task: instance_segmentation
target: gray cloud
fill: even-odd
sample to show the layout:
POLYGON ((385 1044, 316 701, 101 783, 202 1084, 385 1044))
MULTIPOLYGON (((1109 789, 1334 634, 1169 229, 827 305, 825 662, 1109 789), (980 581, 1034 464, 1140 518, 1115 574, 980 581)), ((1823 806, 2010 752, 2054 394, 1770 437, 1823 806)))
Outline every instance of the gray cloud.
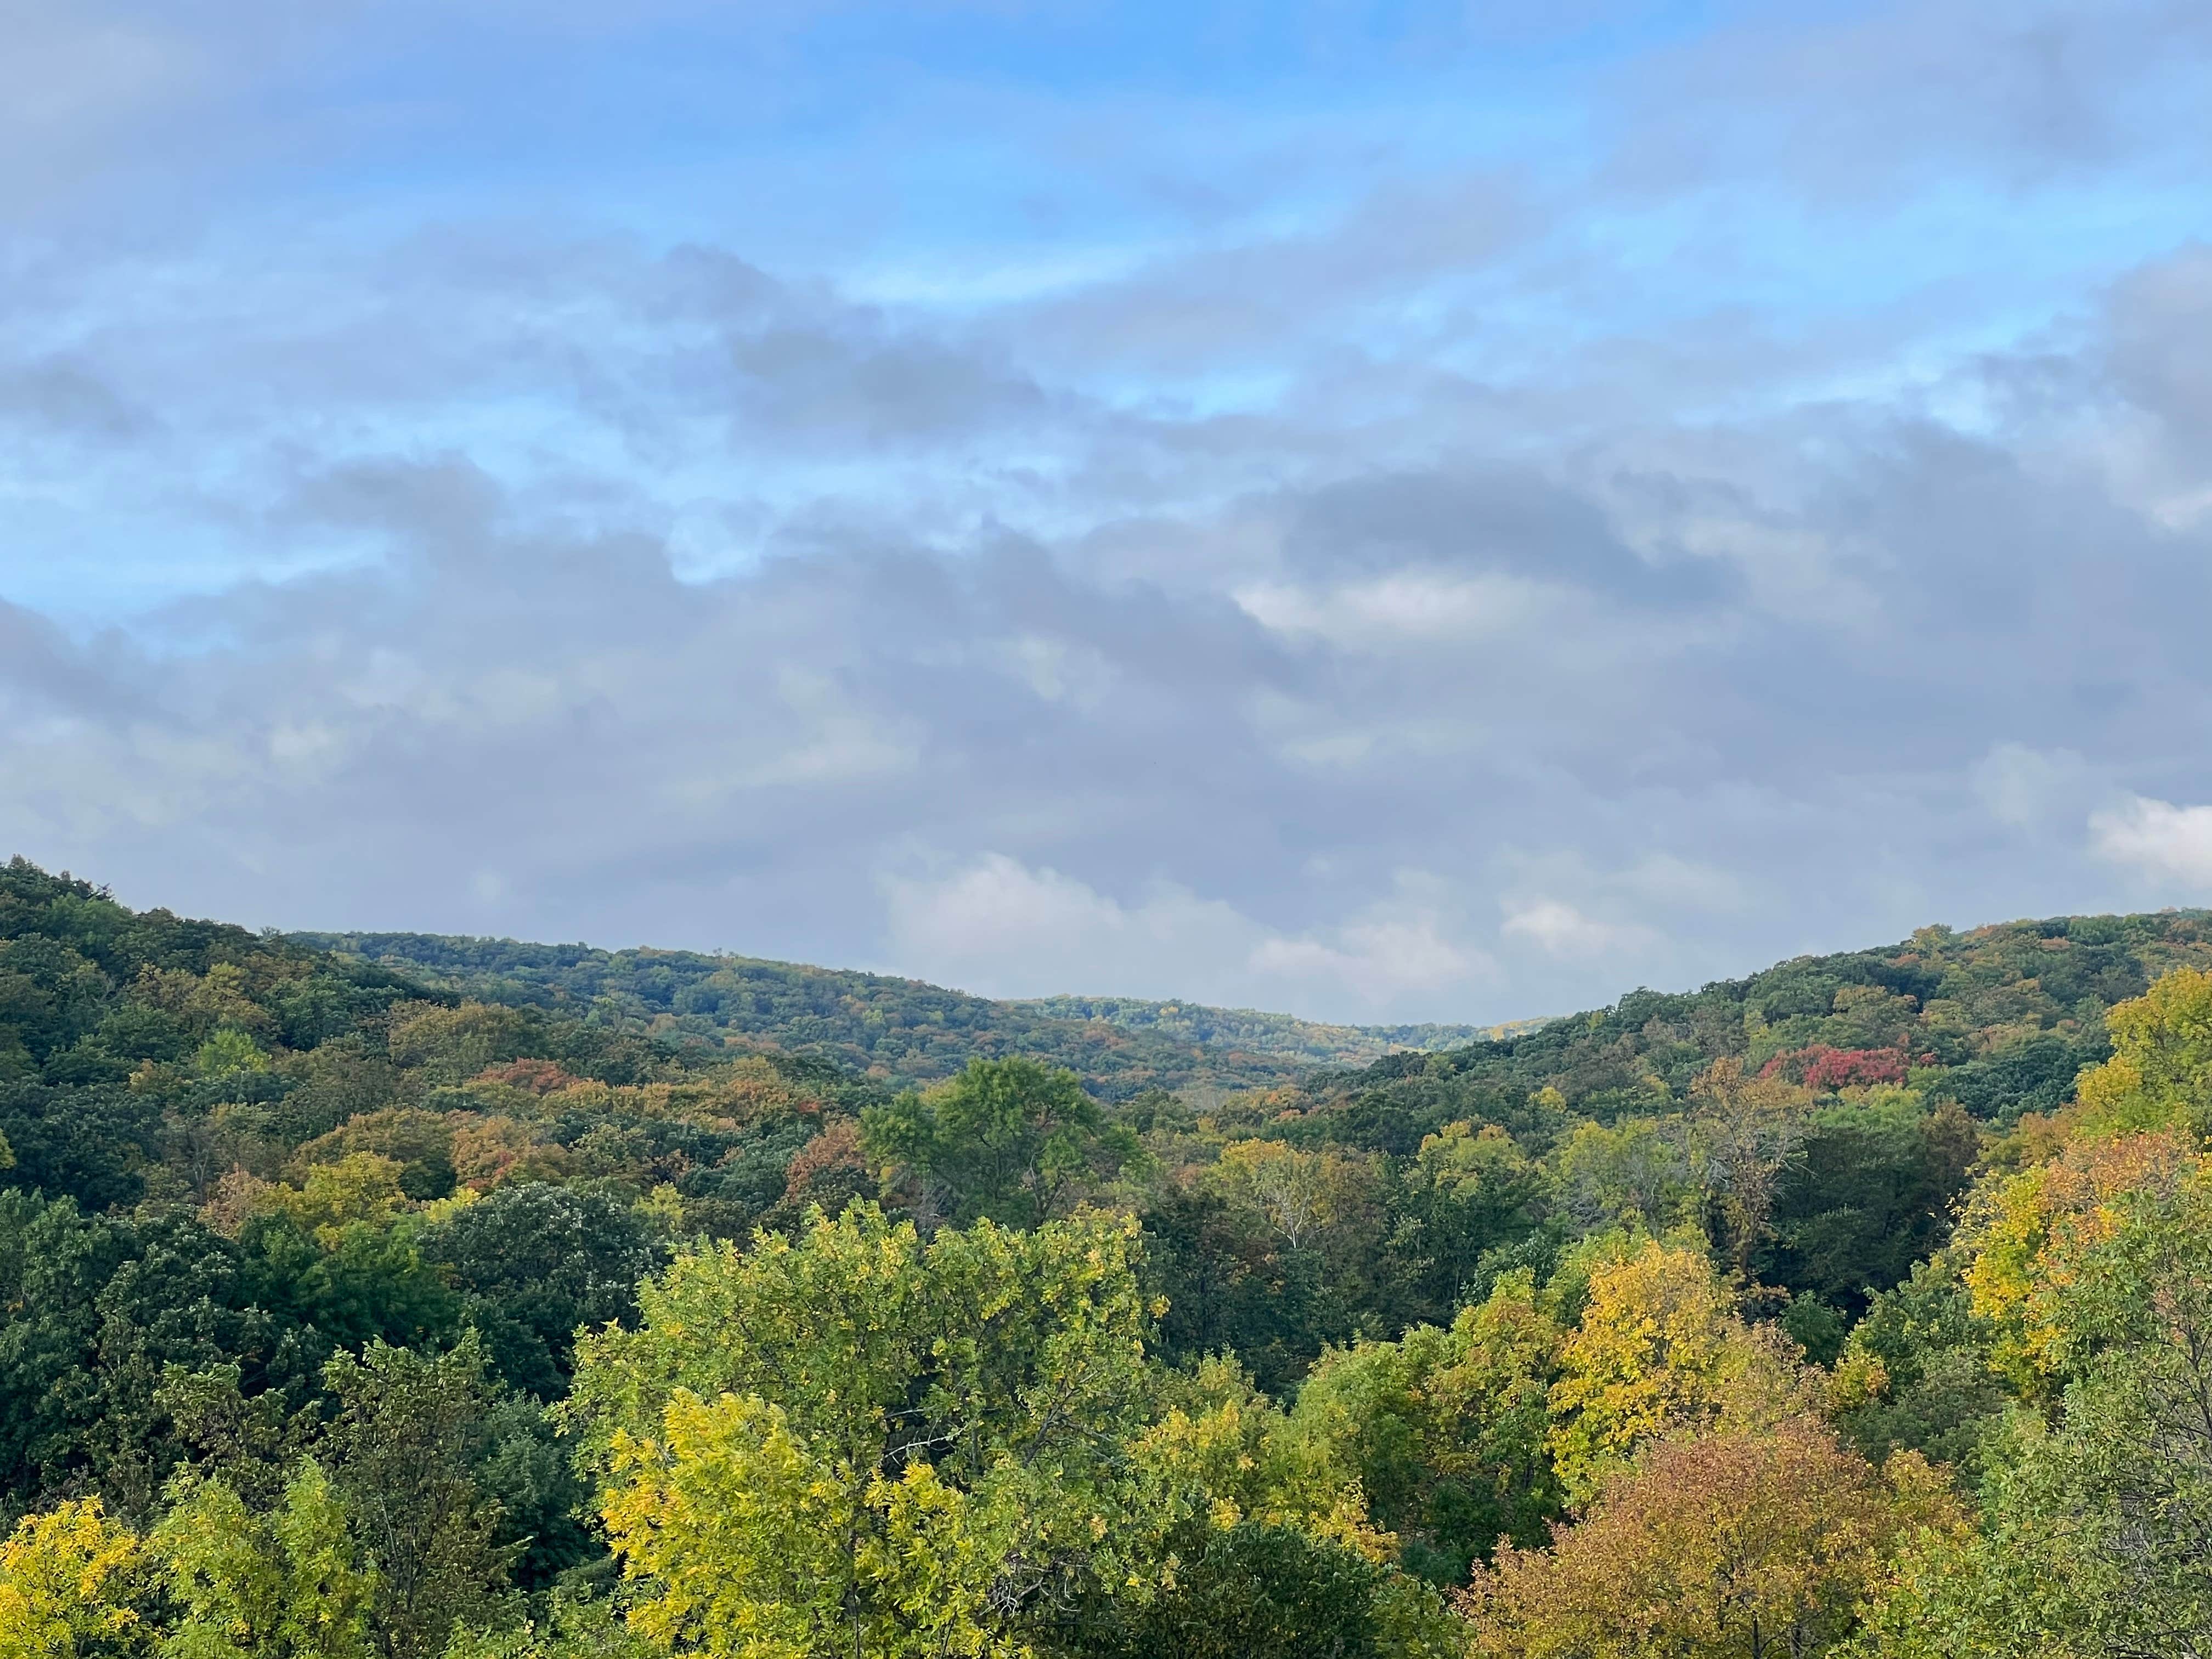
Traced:
MULTIPOLYGON (((1684 52, 1670 99, 1623 98, 1584 180, 1454 159, 1328 171, 1271 221, 1261 142, 1182 173, 1181 231, 1086 270, 944 302, 867 298, 731 239, 617 234, 538 210, 374 235, 314 222, 250 246, 63 229, 9 244, 21 301, 0 323, 9 593, 0 611, 0 844, 116 882, 125 897, 281 925, 435 927, 712 946, 895 968, 1001 992, 1148 991, 1356 1016, 1480 1018, 1543 1012, 1951 921, 2179 897, 2202 869, 2212 528, 2212 321, 2201 244, 2155 260, 2008 346, 1946 337, 1960 301, 1909 294, 1814 325, 1747 302, 1645 312, 1626 304, 1652 255, 1574 234, 1593 201, 1634 198, 1703 224, 1716 183, 1781 176, 1811 211, 1856 213, 1939 149, 1975 181, 2172 161, 2127 106, 2199 64, 2203 40, 2185 9, 2132 5, 2115 24, 1947 5, 1875 11, 1813 37, 1748 25, 1684 52), (99 536, 149 598, 87 607, 52 555, 99 536)), ((108 154, 210 92, 187 77, 85 99, 79 154, 108 154)), ((221 70, 230 89, 316 57, 319 35, 221 70)), ((1725 275, 1727 237, 1680 258, 1725 275)))
POLYGON ((2185 146, 2203 137, 2187 112, 2212 54, 2212 19, 2190 0, 2124 0, 2090 9, 2046 0, 1995 9, 1971 0, 1916 0, 1802 15, 1748 8, 1748 25, 1689 42, 1656 74, 1646 64, 1626 93, 1632 138, 1615 160, 1615 176, 1632 188, 1676 189, 1736 173, 1782 170, 1828 206, 1881 198, 1931 167, 1973 157, 1998 181, 2015 187, 2055 174, 2090 175, 2164 144, 2185 146))
MULTIPOLYGON (((2166 525, 2037 428, 1981 438, 1844 412, 1802 500, 1762 501, 1755 431, 1729 466, 1630 474, 1635 428, 1574 465, 1412 466, 1191 507, 1064 538, 987 531, 938 546, 849 526, 728 575, 679 581, 656 534, 563 526, 461 456, 361 459, 302 476, 264 518, 273 536, 363 538, 374 562, 179 604, 138 625, 145 651, 84 650, 21 610, 6 614, 9 682, 48 714, 9 727, 4 834, 30 851, 121 878, 126 894, 285 923, 414 924, 734 946, 937 971, 1006 991, 1079 983, 1086 959, 1127 988, 1358 1012, 1496 1012, 1571 1002, 1629 975, 1690 978, 1801 945, 2110 896, 2111 861, 2039 829, 2051 769, 1990 755, 1997 732, 2096 757, 2108 775, 2185 802, 2212 793, 2187 750, 2207 690, 2191 637, 2209 546, 2203 523, 2166 525), (1118 533, 1194 548, 1243 540, 1243 555, 1169 580, 1128 575, 1097 551, 1118 533), (1824 580, 1856 597, 1824 613, 1796 596, 1824 580), (2178 596, 2162 614, 2126 572, 2178 596)), ((2117 293, 2112 323, 2070 368, 2126 410, 2135 384, 2110 367, 2149 271, 2117 293)), ((799 386, 850 384, 805 356, 775 366, 799 386)))

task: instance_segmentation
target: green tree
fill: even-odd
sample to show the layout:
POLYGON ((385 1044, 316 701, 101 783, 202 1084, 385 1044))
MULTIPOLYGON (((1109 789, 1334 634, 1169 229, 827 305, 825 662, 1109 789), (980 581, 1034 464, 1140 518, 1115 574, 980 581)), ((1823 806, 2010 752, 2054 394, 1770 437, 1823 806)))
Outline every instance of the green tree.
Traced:
POLYGON ((1741 1060, 1731 1056, 1717 1060, 1698 1077, 1691 1091, 1695 1108, 1690 1121, 1690 1142, 1700 1175, 1719 1208, 1732 1266, 1740 1277, 1748 1279, 1753 1255, 1765 1240, 1786 1174, 1802 1158, 1810 1127, 1810 1092, 1780 1078, 1746 1074, 1741 1060))
POLYGON ((1142 1346, 1150 1316, 1133 1272, 1134 1226, 1098 1217, 1015 1233, 986 1222, 930 1240, 858 1203, 831 1222, 817 1215, 797 1242, 761 1234, 750 1251, 718 1244, 685 1254, 642 1291, 643 1327, 585 1337, 569 1416, 604 1481, 601 1513, 628 1576, 647 1585, 634 1619, 647 1632, 719 1659, 1014 1652, 1023 1620, 1095 1583, 1119 1584, 1146 1571, 1144 1543, 1170 1523, 1128 1449, 1145 1422, 1150 1389, 1142 1346))
POLYGON ((1875 1621, 1880 1653, 1912 1659, 1967 1651, 2008 1659, 2063 1653, 2137 1659, 2212 1652, 2212 1159, 2194 1158, 2183 1169, 2153 1161, 2135 1185, 2105 1191, 2094 1208, 2057 1225, 2031 1272, 2027 1299, 2045 1339, 2039 1351, 2048 1370, 2065 1378, 2054 1425, 2033 1412, 2014 1413, 1990 1453, 1982 1531, 1970 1537, 1930 1537, 1907 1561, 1875 1621))
POLYGON ((1389 1217, 1379 1278, 1404 1290, 1400 1322, 1447 1323, 1464 1306, 1484 1273, 1486 1257, 1528 1237, 1534 1226, 1542 1195, 1543 1172, 1498 1125, 1457 1121, 1424 1139, 1415 1157, 1392 1166, 1380 1200, 1389 1217))
POLYGON ((1565 1334, 1538 1298, 1530 1273, 1506 1274, 1482 1304, 1463 1311, 1449 1329, 1419 1326, 1396 1342, 1364 1344, 1326 1352, 1299 1391, 1291 1421, 1297 1432, 1324 1441, 1355 1476, 1375 1522, 1397 1534, 1407 1568, 1439 1583, 1461 1583, 1473 1560, 1488 1556, 1500 1540, 1533 1545, 1561 1502, 1547 1450, 1548 1397, 1565 1334))
POLYGON ((1345 1544, 1292 1526, 1248 1520, 1225 1528, 1198 1523, 1178 1534, 1189 1553, 1178 1563, 1171 1588, 1147 1601, 1086 1606, 1046 1638, 1051 1652, 1080 1659, 1306 1659, 1317 1655, 1336 1659, 1443 1659, 1461 1653, 1454 1623, 1431 1592, 1395 1575, 1345 1544))
POLYGON ((176 1494, 177 1503, 149 1537, 149 1548, 166 1570, 167 1589, 179 1612, 161 1644, 162 1659, 370 1659, 369 1615, 379 1586, 374 1569, 362 1559, 337 1491, 319 1463, 303 1460, 291 1477, 275 1510, 256 1515, 220 1477, 184 1486, 176 1494))
POLYGON ((358 1358, 342 1353, 331 1360, 324 1376, 337 1410, 319 1443, 364 1556, 374 1563, 380 1586, 372 1629, 385 1659, 428 1659, 440 1651, 455 1626, 496 1623, 510 1600, 507 1586, 516 1549, 501 1542, 500 1508, 477 1481, 473 1468, 490 1448, 489 1420, 498 1399, 486 1376, 482 1345, 471 1332, 450 1352, 434 1357, 373 1341, 358 1358))
POLYGON ((1772 1212, 1772 1237, 1754 1258, 1759 1278, 1853 1314, 1863 1310, 1871 1295, 1898 1285, 1948 1238, 1954 1205, 1981 1152, 1978 1128, 1954 1102, 1925 1110, 1917 1093, 1896 1088, 1874 1088, 1860 1098, 1819 1109, 1810 1118, 1802 1156, 1784 1172, 1772 1212))
POLYGON ((1960 1272, 1960 1252, 1953 1250, 1917 1265, 1910 1279, 1873 1298, 1867 1316, 1853 1327, 1836 1368, 1834 1406, 1837 1426, 1863 1455, 1879 1465, 1894 1449, 1915 1449, 1972 1478, 1979 1473, 1979 1449, 1990 1428, 2005 1412, 2008 1396, 1990 1363, 1987 1328, 1975 1319, 1960 1272))
POLYGON ((1349 1341, 1358 1329, 1355 1314, 1314 1251, 1294 1251, 1255 1209, 1233 1204, 1208 1185, 1176 1183, 1155 1198, 1145 1211, 1146 1280, 1169 1304, 1159 1325, 1160 1353, 1174 1364, 1190 1364, 1210 1354, 1233 1352, 1266 1390, 1287 1395, 1328 1341, 1349 1341))
POLYGON ((526 1182, 502 1187, 461 1209, 423 1239, 424 1255, 444 1268, 464 1296, 462 1316, 482 1333, 493 1364, 512 1384, 550 1400, 564 1391, 576 1331, 634 1315, 636 1285, 660 1258, 633 1208, 609 1194, 526 1182))
POLYGON ((1139 1154, 1135 1136, 1124 1127, 1110 1123, 1073 1073, 1024 1058, 970 1060, 960 1073, 922 1094, 908 1094, 862 1113, 863 1139, 870 1156, 908 1175, 917 1186, 921 1212, 963 1224, 981 1218, 1024 1228, 1064 1214, 1096 1182, 1110 1177, 1139 1154))
POLYGON ((0 1192, 0 1486, 18 1504, 39 1502, 40 1494, 94 1486, 125 1517, 135 1521, 155 1509, 163 1480, 188 1449, 157 1399, 173 1367, 195 1372, 235 1364, 250 1389, 309 1393, 328 1346, 283 1313, 257 1304, 257 1279, 236 1245, 185 1214, 167 1208, 131 1215, 86 1216, 70 1200, 44 1202, 27 1194, 0 1192))
POLYGON ((528 1620, 514 1626, 494 1631, 457 1631, 447 1648, 442 1659, 652 1659, 653 1650, 622 1619, 616 1605, 610 1600, 579 1600, 555 1593, 545 1617, 528 1620))
POLYGON ((1585 1231, 1624 1224, 1656 1230, 1675 1224, 1692 1210, 1696 1194, 1684 1134, 1679 1118, 1630 1117, 1609 1127, 1587 1121, 1577 1123, 1547 1160, 1559 1205, 1574 1223, 1585 1231))

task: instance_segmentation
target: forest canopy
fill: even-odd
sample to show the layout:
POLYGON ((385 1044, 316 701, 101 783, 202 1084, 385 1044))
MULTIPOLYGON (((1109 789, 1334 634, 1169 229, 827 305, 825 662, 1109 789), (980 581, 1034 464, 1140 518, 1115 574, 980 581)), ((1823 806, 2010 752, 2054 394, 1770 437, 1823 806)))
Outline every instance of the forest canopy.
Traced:
POLYGON ((301 933, 291 939, 482 1000, 557 1012, 651 1033, 678 1044, 817 1054, 897 1085, 941 1080, 974 1056, 1042 1058, 1073 1071, 1103 1097, 1123 1098, 1155 1085, 1218 1094, 1220 1091, 1291 1080, 1318 1063, 1364 1062, 1401 1049, 1449 1047, 1489 1033, 1473 1026, 1421 1025, 1364 1027, 1323 1024, 1278 1014, 1146 1000, 1067 997, 1000 1002, 921 982, 861 972, 684 951, 623 950, 410 933, 301 933))
POLYGON ((2199 1407, 2212 1389, 2212 918, 2193 911, 1949 929, 1443 1048, 1433 1029, 1364 1064, 1306 1066, 1312 1034, 1169 1005, 1002 1006, 902 982, 702 957, 664 975, 653 957, 401 936, 281 937, 143 911, 16 860, 0 887, 0 1659, 646 1659, 649 1656, 1340 1655, 2140 1656, 2212 1651, 2212 1442, 2199 1407))

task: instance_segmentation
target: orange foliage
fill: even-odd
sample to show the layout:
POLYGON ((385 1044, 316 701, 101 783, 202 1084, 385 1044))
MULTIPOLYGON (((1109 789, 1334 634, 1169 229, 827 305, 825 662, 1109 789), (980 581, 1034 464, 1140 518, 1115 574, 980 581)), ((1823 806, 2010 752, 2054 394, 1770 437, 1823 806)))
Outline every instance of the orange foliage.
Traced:
POLYGON ((1785 1653, 1804 1659, 1830 1650, 1851 1631, 1856 1603, 1874 1581, 1890 1540, 1911 1525, 1958 1525, 1958 1509, 1917 1455, 1900 1454, 1881 1474, 1816 1424, 1799 1420, 1767 1433, 1725 1433, 1653 1444, 1631 1469, 1609 1482, 1581 1523, 1558 1527, 1550 1550, 1500 1549, 1493 1567, 1477 1567, 1462 1605, 1475 1627, 1476 1651, 1492 1659, 1638 1659, 1662 1653, 1686 1659, 1785 1653))
POLYGON ((485 1068, 473 1081, 515 1088, 542 1097, 569 1087, 580 1081, 549 1059, 526 1058, 485 1068))
POLYGON ((571 1161, 566 1147, 540 1139, 532 1127, 507 1117, 491 1117, 459 1130, 453 1138, 452 1157, 456 1179, 460 1184, 480 1192, 514 1181, 558 1181, 568 1174, 571 1161))

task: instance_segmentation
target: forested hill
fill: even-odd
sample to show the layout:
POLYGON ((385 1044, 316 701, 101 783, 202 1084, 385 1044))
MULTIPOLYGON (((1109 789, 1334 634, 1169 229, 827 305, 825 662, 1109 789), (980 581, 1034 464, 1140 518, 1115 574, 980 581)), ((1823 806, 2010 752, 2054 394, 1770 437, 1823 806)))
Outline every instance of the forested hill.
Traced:
POLYGON ((1601 1010, 1540 1023, 1528 1030, 1437 1053, 1389 1054, 1361 1069, 1317 1072, 1295 1089, 1254 1098, 1246 1109, 1288 1136, 1407 1151, 1444 1122, 1467 1120, 1523 1121, 1544 1090, 1557 1091, 1556 1114, 1606 1122, 1668 1110, 1685 1100, 1695 1079, 1716 1060, 1735 1057, 1748 1073, 1778 1075, 1820 1094, 1875 1085, 1906 1085, 1930 1104, 1954 1101, 1974 1119, 2006 1127, 2027 1111, 2049 1112, 2072 1098, 2077 1073, 2109 1054, 2104 1013, 2176 967, 2212 968, 2212 911, 2191 910, 2006 922, 1963 932, 1932 926, 1892 946, 1789 960, 1759 973, 1681 994, 1639 990, 1601 1010))
POLYGON ((1485 1026, 1430 1023, 1390 1025, 1347 1025, 1310 1021, 1285 1014, 1136 998, 1060 995, 1014 1000, 1005 1006, 1060 1019, 1104 1023, 1133 1031, 1156 1033, 1182 1042, 1229 1048, 1316 1066, 1359 1063, 1401 1051, 1431 1052, 1520 1033, 1547 1023, 1540 1018, 1485 1026))
POLYGON ((19 860, 0 867, 0 1659, 247 1654, 325 1659, 715 1659, 773 1632, 797 1659, 1024 1652, 1043 1659, 1556 1659, 1563 1654, 2026 1659, 2212 1652, 2212 1438, 2201 1413, 2212 1310, 2212 917, 2197 911, 1941 930, 1455 1047, 1293 1075, 1294 1030, 1178 1005, 1079 1005, 1152 1031, 864 976, 708 958, 356 935, 349 951, 121 905, 19 860), (1193 1042, 1212 1019, 1243 1048, 1193 1042))
POLYGON ((1401 1048, 1436 1049, 1487 1035, 1485 1028, 1461 1025, 1365 1027, 1324 1024, 1284 1015, 1132 999, 1059 997, 1021 1001, 994 1000, 908 979, 718 954, 647 949, 618 950, 431 934, 296 933, 295 944, 395 969, 448 990, 489 1002, 539 1007, 684 1042, 822 1054, 892 1085, 930 1082, 957 1072, 969 1058, 1021 1054, 1073 1069, 1102 1098, 1127 1098, 1150 1088, 1210 1092, 1285 1083, 1317 1064, 1362 1063, 1401 1048))

